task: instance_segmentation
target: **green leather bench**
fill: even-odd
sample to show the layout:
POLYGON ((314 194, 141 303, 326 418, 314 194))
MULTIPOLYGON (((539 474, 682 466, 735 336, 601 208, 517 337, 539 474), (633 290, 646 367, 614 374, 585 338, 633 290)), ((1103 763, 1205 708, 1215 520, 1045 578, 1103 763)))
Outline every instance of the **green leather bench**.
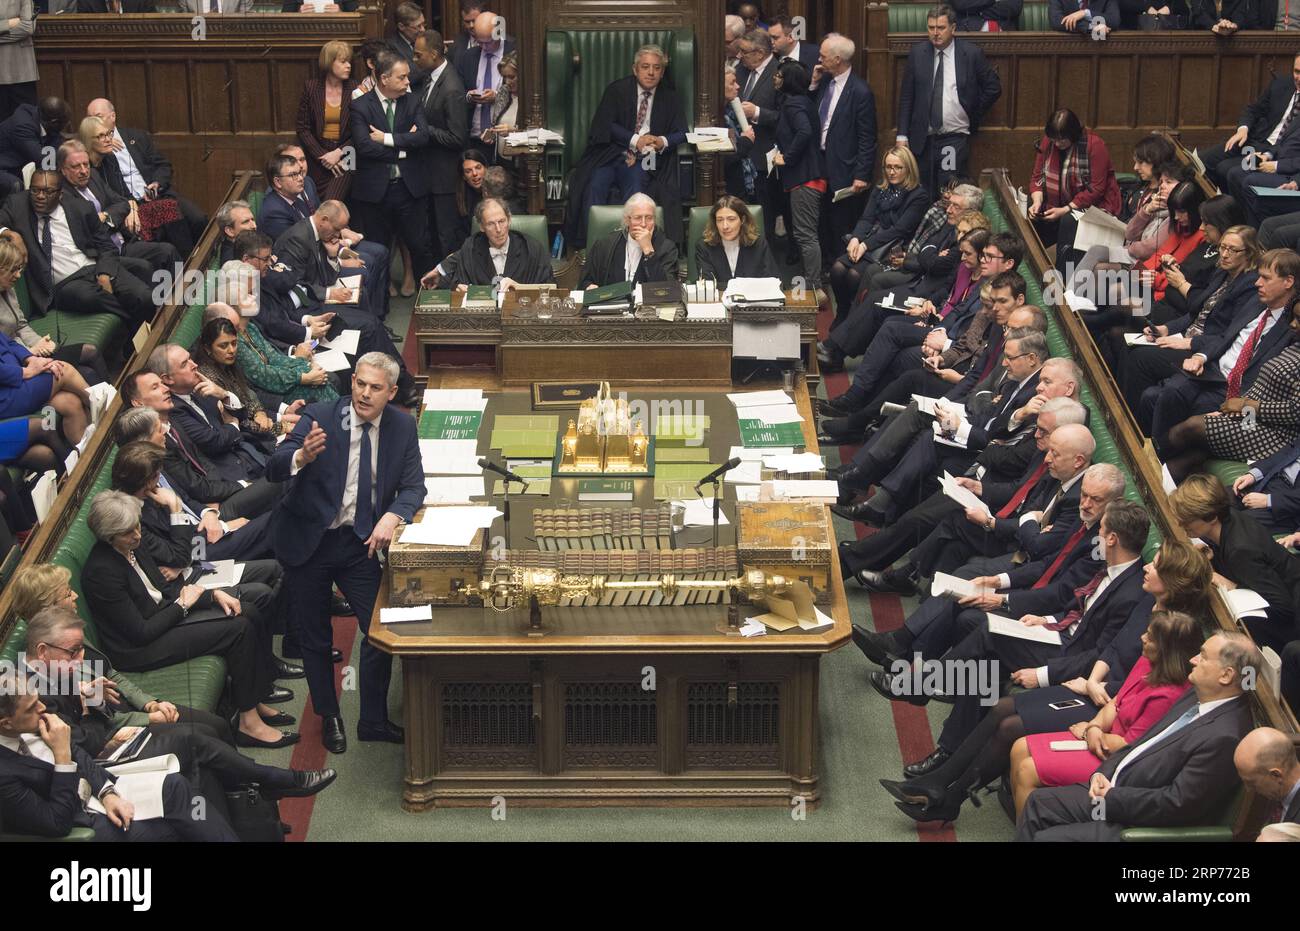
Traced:
POLYGON ((87 344, 99 347, 102 353, 117 338, 126 322, 112 314, 72 314, 53 308, 42 317, 34 318, 25 278, 20 278, 15 282, 14 290, 21 309, 35 331, 43 336, 48 336, 60 345, 71 344, 87 344))
MULTIPOLYGON (((888 5, 888 30, 890 34, 903 33, 926 33, 927 12, 934 5, 930 3, 896 3, 888 5)), ((1026 2, 1017 23, 1017 29, 1021 31, 1051 31, 1047 2, 1026 2)))
MULTIPOLYGON (((711 206, 691 207, 689 214, 687 242, 685 256, 687 260, 687 281, 696 281, 698 270, 695 255, 696 247, 701 240, 712 208, 711 206)), ((761 205, 747 205, 750 213, 762 237, 764 218, 761 205)))
MULTIPOLYGON (((537 215, 513 215, 510 219, 511 229, 538 242, 546 253, 550 253, 549 231, 546 217, 537 215)), ((471 217, 470 230, 471 235, 480 231, 476 217, 471 217)))
MULTIPOLYGON (((567 182, 568 173, 584 151, 591 121, 606 87, 614 80, 631 74, 634 53, 642 46, 652 44, 661 46, 670 58, 663 84, 675 88, 683 103, 688 127, 694 129, 695 73, 695 39, 693 29, 594 30, 547 30, 544 69, 546 88, 546 127, 562 135, 566 145, 548 149, 545 159, 546 182, 567 182)), ((684 144, 677 149, 683 182, 682 193, 684 202, 693 199, 687 177, 693 177, 694 147, 684 144)))

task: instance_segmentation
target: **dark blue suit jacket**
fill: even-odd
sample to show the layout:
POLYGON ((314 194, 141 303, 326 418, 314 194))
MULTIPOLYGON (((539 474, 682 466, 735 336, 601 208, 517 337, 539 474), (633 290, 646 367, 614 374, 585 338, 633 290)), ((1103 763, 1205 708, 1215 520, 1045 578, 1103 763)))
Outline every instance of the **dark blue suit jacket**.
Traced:
POLYGON ((59 146, 58 137, 46 137, 41 126, 37 106, 32 104, 20 104, 10 117, 0 123, 0 169, 16 174, 29 162, 41 163, 42 145, 59 146))
POLYGON ((1023 8, 1023 0, 952 0, 951 4, 958 14, 956 24, 959 31, 981 31, 985 21, 990 20, 996 21, 1003 31, 1018 29, 1018 21, 1023 8))
MULTIPOLYGON (((1210 381, 1219 380, 1222 374, 1218 368, 1218 360, 1232 345, 1243 328, 1251 326, 1256 317, 1263 311, 1262 302, 1255 300, 1240 311, 1219 337, 1202 350, 1206 356, 1204 370, 1210 381)), ((1253 353, 1242 378, 1242 391, 1249 387, 1265 363, 1291 342, 1294 333, 1288 324, 1289 316, 1285 311, 1281 317, 1261 338, 1253 353)))
MULTIPOLYGON (((457 74, 460 78, 465 93, 478 88, 478 74, 482 57, 482 47, 475 44, 459 55, 453 63, 457 74)), ((503 44, 504 48, 499 47, 494 53, 492 65, 495 69, 504 55, 516 50, 516 39, 507 35, 503 44)), ((472 125, 473 111, 478 105, 465 100, 469 121, 468 125, 472 125)))
MULTIPOLYGON (((319 457, 293 477, 277 507, 272 538, 277 559, 286 566, 301 566, 311 558, 341 507, 347 472, 350 434, 342 425, 352 401, 345 396, 333 402, 320 402, 308 405, 293 432, 282 441, 269 461, 267 475, 273 481, 289 481, 294 454, 300 449, 313 424, 319 424, 326 433, 326 447, 319 457)), ((390 404, 381 415, 376 473, 375 520, 389 511, 410 522, 425 498, 425 485, 415 419, 390 404)))
POLYGON ((397 164, 401 167, 401 179, 412 197, 419 198, 429 194, 429 173, 417 151, 430 143, 430 132, 419 100, 415 94, 406 94, 396 100, 393 136, 395 145, 390 147, 370 139, 370 126, 384 131, 388 124, 383 108, 373 91, 352 101, 350 112, 350 135, 357 154, 357 164, 350 193, 356 200, 371 203, 381 203, 388 186, 390 165, 397 164), (406 157, 398 159, 400 151, 406 151, 406 157))
MULTIPOLYGON (((1101 17, 1110 29, 1120 28, 1120 8, 1117 0, 1088 0, 1088 8, 1094 18, 1101 17)), ((1049 18, 1053 31, 1071 31, 1064 28, 1063 21, 1065 16, 1081 8, 1072 0, 1049 0, 1049 18)), ((1088 22, 1085 18, 1077 24, 1072 31, 1076 32, 1088 32, 1088 22)))
MULTIPOLYGON (((1253 304, 1258 301, 1256 286, 1258 273, 1252 269, 1239 274, 1225 292, 1206 320, 1201 335, 1192 338, 1191 353, 1203 352, 1208 344, 1216 340, 1236 315, 1238 307, 1253 304)), ((1206 300, 1222 285, 1227 273, 1220 269, 1214 272, 1204 289, 1188 294, 1188 313, 1167 323, 1169 334, 1183 334, 1199 314, 1206 300)))
MULTIPOLYGON (((874 95, 866 81, 857 75, 850 73, 832 114, 826 136, 826 146, 824 154, 826 176, 831 193, 848 186, 856 179, 871 183, 874 178, 877 128, 874 95)), ((814 109, 819 108, 824 95, 829 92, 832 80, 827 76, 822 79, 814 96, 814 109)), ((918 213, 916 223, 921 219, 918 213)))
POLYGON ((776 127, 776 143, 786 163, 778 169, 782 187, 790 190, 809 181, 825 177, 819 145, 820 131, 819 117, 814 105, 809 97, 786 97, 781 106, 779 120, 776 127))
POLYGON ((201 396, 190 396, 206 414, 209 422, 204 422, 187 403, 179 398, 174 398, 170 422, 215 465, 221 477, 230 481, 250 480, 257 477, 261 470, 250 460, 245 459, 239 449, 245 438, 237 425, 225 423, 221 418, 217 400, 201 396))
POLYGON ((276 192, 268 191, 264 197, 257 219, 257 229, 275 240, 286 230, 301 220, 309 216, 314 212, 310 201, 300 195, 299 202, 304 212, 300 214, 276 192))
MULTIPOLYGON (((899 94, 898 115, 898 133, 907 136, 914 152, 924 148, 929 129, 929 108, 935 68, 934 48, 927 39, 917 43, 910 51, 899 94)), ((969 117, 971 133, 975 132, 985 113, 1000 98, 1001 86, 997 73, 987 61, 981 49, 972 42, 956 38, 952 46, 956 51, 958 100, 969 117)))
MULTIPOLYGON (((1294 82, 1289 73, 1285 73, 1272 80, 1260 97, 1245 106, 1237 124, 1247 126, 1249 139, 1262 141, 1270 134, 1280 121, 1296 90, 1294 82)), ((1271 22, 1267 28, 1272 28, 1271 22)))

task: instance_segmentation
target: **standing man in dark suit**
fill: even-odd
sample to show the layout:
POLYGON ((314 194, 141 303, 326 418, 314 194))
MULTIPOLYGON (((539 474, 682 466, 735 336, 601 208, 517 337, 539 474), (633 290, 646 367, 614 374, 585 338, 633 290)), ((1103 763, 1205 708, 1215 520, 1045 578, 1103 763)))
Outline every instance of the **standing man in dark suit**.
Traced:
POLYGON ((415 38, 414 60, 426 74, 425 80, 411 91, 420 101, 430 133, 430 143, 424 152, 430 181, 429 211, 430 237, 434 261, 441 261, 458 248, 457 235, 459 224, 456 195, 461 179, 461 156, 468 142, 468 114, 464 105, 465 89, 458 74, 443 54, 443 41, 440 32, 428 29, 415 38))
POLYGON ((0 197, 22 189, 22 170, 27 163, 35 163, 38 168, 50 168, 55 166, 42 164, 42 153, 47 150, 53 152, 63 139, 63 134, 71 129, 71 117, 67 103, 58 97, 46 97, 38 104, 21 104, 0 125, 0 197))
POLYGON ((979 123, 1001 94, 1000 79, 975 43, 955 38, 956 18, 952 7, 942 4, 933 9, 927 19, 928 41, 917 43, 909 54, 899 96, 898 110, 897 143, 911 148, 921 169, 922 181, 933 198, 937 198, 945 182, 954 175, 966 176, 971 135, 978 130, 979 123))
MULTIPOLYGON (((515 38, 504 34, 504 19, 489 11, 482 11, 474 20, 472 31, 475 44, 469 47, 457 60, 456 68, 465 92, 464 98, 470 136, 480 140, 484 131, 492 127, 492 106, 502 79, 498 66, 503 57, 516 49, 515 38)), ((490 161, 495 163, 495 147, 491 147, 487 154, 490 161)))
POLYGON ((460 20, 462 29, 457 33, 447 57, 454 68, 457 68, 462 57, 467 51, 476 45, 473 35, 473 26, 475 21, 481 13, 489 9, 489 4, 483 0, 460 0, 459 6, 460 20))
POLYGON ((1221 145, 1198 152, 1205 166, 1207 174, 1226 187, 1228 183, 1228 170, 1240 164, 1246 150, 1256 153, 1273 151, 1289 127, 1300 103, 1300 54, 1293 59, 1291 74, 1275 77, 1258 98, 1243 108, 1236 131, 1221 145))
POLYGON ((11 194, 0 209, 0 224, 21 234, 28 253, 28 290, 34 308, 40 316, 55 308, 74 313, 111 313, 135 323, 153 318, 155 308, 147 282, 152 274, 146 262, 119 255, 105 226, 99 219, 92 205, 77 197, 62 198, 61 176, 54 170, 37 170, 32 176, 29 190, 11 194))
POLYGON ((218 811, 209 809, 204 818, 194 818, 194 793, 188 781, 178 773, 167 775, 162 783, 163 817, 134 822, 135 806, 117 793, 111 775, 80 747, 73 745, 71 727, 56 714, 48 712, 34 688, 29 691, 24 677, 8 672, 0 675, 0 820, 8 830, 50 838, 64 837, 75 827, 91 827, 98 842, 218 841, 235 842, 239 839, 218 811), (107 813, 92 812, 79 796, 79 782, 84 779, 107 813))
POLYGON ((413 519, 424 499, 425 485, 414 419, 389 404, 397 392, 397 361, 373 352, 359 359, 353 376, 351 397, 309 405, 292 434, 284 439, 272 457, 268 473, 279 480, 293 480, 279 506, 275 528, 275 554, 285 568, 284 587, 295 628, 299 633, 313 705, 323 719, 322 740, 328 751, 341 754, 346 748, 346 737, 333 682, 329 602, 331 582, 336 582, 356 611, 362 631, 360 675, 361 705, 357 739, 403 742, 403 729, 388 719, 388 692, 392 660, 366 638, 382 576, 378 554, 389 546, 399 528, 413 519))
POLYGON ((788 16, 780 15, 771 18, 768 30, 773 50, 779 61, 789 58, 800 61, 812 75, 819 60, 819 49, 817 45, 795 37, 795 30, 788 16))
MULTIPOLYGON (((775 234, 775 219, 787 212, 786 197, 777 172, 768 170, 768 153, 776 144, 776 128, 780 113, 780 103, 774 80, 779 61, 773 50, 772 40, 766 32, 754 30, 743 35, 739 44, 740 66, 735 71, 740 90, 741 107, 755 132, 755 139, 748 156, 756 171, 756 193, 764 211, 764 232, 770 247, 777 250, 779 241, 775 234)), ((787 236, 791 233, 787 219, 787 236)))
POLYGON ((1262 675, 1265 660, 1248 637, 1238 632, 1221 632, 1211 636, 1192 660, 1191 689, 1138 740, 1107 757, 1087 784, 1038 789, 1031 793, 1020 818, 1016 837, 1017 841, 1118 841, 1127 827, 1165 827, 1202 824, 1218 818, 1240 784, 1232 761, 1237 744, 1252 728, 1253 720, 1242 677, 1262 675))
POLYGON ((426 77, 426 72, 422 70, 414 60, 414 41, 427 27, 423 11, 418 4, 406 0, 397 6, 395 13, 396 31, 385 38, 389 47, 400 56, 410 67, 409 78, 413 88, 426 77))
POLYGON ((136 204, 114 191, 92 170, 87 149, 80 140, 72 139, 65 142, 59 147, 57 157, 59 171, 63 177, 63 187, 68 197, 80 197, 92 205, 100 219, 108 228, 111 241, 121 255, 143 260, 153 272, 161 270, 171 271, 183 261, 173 244, 163 241, 150 242, 140 238, 140 220, 136 204))
POLYGON ((1234 753, 1234 765, 1243 783, 1254 793, 1275 803, 1276 807, 1269 815, 1268 823, 1289 822, 1300 823, 1300 765, 1295 748, 1286 734, 1271 727, 1259 727, 1245 736, 1234 753))
POLYGON ((855 51, 854 42, 841 35, 832 32, 822 42, 815 77, 814 99, 821 117, 821 146, 828 184, 822 207, 824 233, 822 239, 824 260, 829 263, 842 252, 848 235, 862 214, 874 173, 877 128, 874 95, 866 81, 853 73, 851 67, 855 51), (835 192, 850 186, 855 194, 833 204, 835 192))
POLYGON ((152 200, 162 197, 174 197, 191 241, 187 244, 169 238, 181 253, 187 256, 202 236, 208 218, 197 205, 180 195, 172 186, 172 166, 165 156, 156 149, 150 135, 142 130, 117 128, 114 104, 104 98, 97 98, 87 106, 87 115, 99 117, 105 124, 105 129, 113 133, 112 145, 116 159, 115 164, 132 196, 138 200, 152 200))
POLYGON ((396 232, 407 246, 412 260, 414 278, 418 278, 431 267, 426 200, 429 190, 429 180, 422 155, 431 138, 419 100, 409 93, 409 66, 395 52, 383 51, 376 56, 377 82, 374 91, 353 100, 350 117, 351 138, 357 154, 357 165, 350 196, 357 209, 363 233, 374 242, 389 243, 396 232))
POLYGON ((680 196, 676 147, 685 141, 687 123, 683 105, 675 90, 662 82, 669 62, 666 53, 657 46, 643 46, 634 54, 633 75, 615 80, 606 89, 591 122, 585 150, 570 176, 569 216, 565 238, 575 245, 585 245, 587 214, 590 206, 626 202, 634 193, 645 193, 664 208, 665 232, 670 240, 681 241, 680 196))

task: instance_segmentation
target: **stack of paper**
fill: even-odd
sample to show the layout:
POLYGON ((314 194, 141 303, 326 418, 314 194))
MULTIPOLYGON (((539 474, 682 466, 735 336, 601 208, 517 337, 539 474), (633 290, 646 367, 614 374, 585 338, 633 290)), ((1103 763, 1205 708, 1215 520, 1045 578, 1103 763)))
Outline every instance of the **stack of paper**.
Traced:
POLYGON ((794 500, 819 501, 829 504, 835 504, 839 495, 839 484, 832 480, 776 480, 771 482, 773 495, 778 500, 794 500))
POLYGON ((427 507, 420 522, 404 526, 399 542, 410 544, 454 546, 468 546, 473 540, 478 531, 489 529, 496 518, 502 516, 502 512, 491 506, 427 507))
POLYGON ((737 277, 730 279, 723 295, 723 302, 726 306, 765 304, 784 304, 785 295, 779 278, 743 278, 737 277))
POLYGON ((761 483, 762 479, 761 474, 762 464, 758 461, 742 461, 741 465, 725 473, 724 481, 729 484, 754 485, 761 483))
POLYGON ((723 321, 727 319, 725 306, 721 303, 688 303, 686 311, 688 321, 723 321))
POLYGON ((437 477, 426 477, 426 494, 424 503, 428 505, 439 504, 468 504, 472 499, 484 497, 484 486, 482 477, 439 476, 437 477))
POLYGON ((824 471, 825 465, 823 457, 813 453, 774 455, 770 453, 762 456, 763 467, 776 471, 791 474, 797 474, 824 471))
POLYGON ((727 459, 740 458, 745 461, 763 461, 770 457, 786 456, 793 455, 794 447, 760 447, 750 448, 743 446, 731 446, 727 459))
POLYGON ((1086 252, 1095 246, 1105 246, 1109 251, 1110 261, 1127 265, 1132 263, 1132 259, 1124 245, 1126 226, 1124 222, 1096 207, 1090 206, 1078 215, 1074 248, 1082 252, 1086 252))
POLYGON ((423 405, 425 410, 461 411, 466 410, 476 410, 482 413, 488 402, 481 389, 426 389, 423 394, 423 405))
POLYGON ((980 594, 989 590, 978 588, 969 580, 964 579, 942 572, 936 572, 931 584, 931 595, 937 597, 946 597, 952 600, 958 600, 962 598, 980 594))
POLYGON ((477 439, 433 440, 418 440, 425 475, 481 475, 483 470, 478 464, 477 439))
POLYGON ((989 508, 981 499, 968 489, 957 483, 956 479, 945 471, 942 476, 940 481, 942 492, 964 508, 976 508, 987 512, 989 508))
POLYGON ((381 608, 380 622, 385 624, 417 621, 432 620, 431 606, 426 604, 412 607, 395 607, 381 608))
POLYGON ((937 399, 913 393, 912 400, 917 403, 920 412, 936 416, 936 404, 941 404, 946 410, 957 413, 960 417, 965 418, 965 409, 964 404, 946 399, 937 399))
POLYGON ((753 637, 766 635, 767 631, 767 627, 757 618, 749 616, 739 628, 740 635, 744 637, 753 637))
POLYGON ((562 135, 546 128, 536 128, 527 130, 508 133, 506 137, 506 145, 512 147, 533 147, 541 145, 554 144, 563 145, 564 141, 562 135))
POLYGON ((359 345, 360 329, 345 329, 332 339, 327 338, 321 339, 320 345, 330 349, 334 349, 353 356, 357 355, 359 345))
POLYGON ((1241 619, 1250 617, 1263 618, 1267 616, 1267 608, 1271 605, 1260 595, 1251 589, 1239 588, 1228 590, 1218 586, 1218 591, 1234 614, 1236 618, 1241 619))
MULTIPOLYGON (((713 526, 713 510, 712 499, 687 499, 672 501, 673 506, 683 506, 685 511, 684 518, 684 526, 690 527, 697 526, 713 526)), ((719 509, 718 522, 720 526, 730 524, 724 511, 719 509)))
POLYGON ((730 393, 726 396, 738 410, 754 407, 765 407, 775 405, 786 405, 794 403, 786 391, 778 389, 769 389, 757 391, 730 393))

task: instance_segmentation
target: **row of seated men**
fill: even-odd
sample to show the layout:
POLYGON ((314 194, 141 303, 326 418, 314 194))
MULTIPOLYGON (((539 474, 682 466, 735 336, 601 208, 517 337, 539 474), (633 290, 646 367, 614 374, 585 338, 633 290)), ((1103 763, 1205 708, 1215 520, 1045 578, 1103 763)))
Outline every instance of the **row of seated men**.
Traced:
MULTIPOLYGON (((1048 783, 1033 769, 1066 757, 1018 737, 1096 723, 1110 732, 1111 696, 1148 673, 1114 653, 1125 625, 1133 646, 1152 622, 1152 602, 1138 604, 1172 542, 1143 574, 1140 558, 1150 523, 1141 508, 1123 500, 1123 473, 1092 460, 1096 445, 1078 397, 1083 375, 1072 360, 1048 357, 1043 312, 1025 305, 1026 283, 1015 270, 1026 248, 1014 233, 990 234, 979 187, 954 181, 931 202, 910 152, 900 146, 885 154, 884 172, 830 277, 838 308, 834 326, 818 353, 831 371, 860 355, 848 391, 819 403, 821 442, 860 446, 837 475, 842 491, 837 513, 877 529, 839 546, 844 573, 872 591, 914 594, 938 571, 971 580, 978 593, 955 601, 940 594, 926 599, 894 635, 855 629, 855 640, 869 659, 885 667, 870 680, 890 700, 955 702, 934 754, 907 767, 907 785, 888 784, 904 811, 921 821, 954 817, 966 792, 1008 773, 1006 800, 1020 811, 1023 831, 1030 790, 1048 783), (1033 691, 1003 701, 994 714, 973 695, 916 688, 924 659, 951 664, 997 661, 1009 683, 1033 691), (986 611, 1049 630, 1060 638, 1051 645, 989 632, 986 611), (939 489, 944 472, 981 500, 964 508, 939 489), (991 727, 1009 737, 974 769, 971 748, 988 745, 991 727), (1088 696, 1069 719, 1048 706, 1071 703, 1070 692, 1088 696), (923 412, 913 395, 938 400, 923 412), (1133 523, 1117 533, 1123 514, 1133 523)), ((1300 676, 1294 587, 1300 564, 1254 515, 1283 504, 1281 475, 1300 455, 1288 450, 1300 425, 1290 404, 1261 411, 1249 389, 1262 368, 1292 343, 1300 257, 1291 248, 1262 252, 1235 199, 1224 194, 1206 202, 1195 184, 1179 181, 1172 145, 1161 136, 1138 144, 1135 169, 1146 187, 1134 193, 1129 239, 1138 287, 1159 288, 1148 318, 1138 310, 1116 320, 1106 299, 1084 316, 1103 344, 1110 326, 1139 330, 1190 313, 1150 336, 1157 339, 1197 323, 1196 338, 1213 310, 1224 314, 1196 368, 1150 380, 1140 394, 1174 425, 1185 450, 1229 418, 1252 440, 1281 422, 1289 433, 1236 489, 1274 481, 1274 495, 1234 496, 1213 477, 1182 467, 1172 503, 1188 531, 1208 548, 1186 557, 1203 565, 1204 584, 1193 601, 1197 633, 1208 620, 1209 579, 1266 593, 1268 616, 1245 621, 1255 643, 1282 654, 1282 693, 1295 703, 1300 676), (1191 379, 1211 365, 1220 378, 1191 379), (1252 278, 1231 288, 1247 264, 1252 278), (1185 258, 1205 254, 1202 270, 1185 258)), ((1029 216, 1081 293, 1080 263, 1099 277, 1113 262, 1072 252, 1073 209, 1095 206, 1119 215, 1124 205, 1103 142, 1066 110, 1048 120, 1030 185, 1029 216)), ((1154 810, 1111 820, 1120 824, 1194 823, 1154 810)), ((1205 806, 1194 817, 1220 811, 1228 796, 1205 784, 1205 806)), ((1110 754, 1093 747, 1075 760, 1089 772, 1110 754)), ((1131 366, 1139 353, 1165 353, 1165 345, 1130 349, 1120 340, 1131 366)), ((1294 366, 1283 357, 1272 377, 1294 381, 1294 366)), ((1050 776, 1073 784, 1082 771, 1065 768, 1050 776)), ((1258 395, 1261 404, 1296 390, 1289 386, 1258 395)), ((1186 689, 1187 657, 1172 682, 1186 689)))

